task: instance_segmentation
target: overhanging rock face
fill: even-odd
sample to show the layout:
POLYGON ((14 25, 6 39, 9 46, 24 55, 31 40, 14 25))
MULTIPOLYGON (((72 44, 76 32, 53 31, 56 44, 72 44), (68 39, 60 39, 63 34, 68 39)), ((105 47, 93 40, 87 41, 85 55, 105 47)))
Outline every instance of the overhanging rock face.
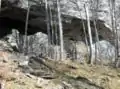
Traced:
MULTIPOLYGON (((0 27, 6 29, 7 29, 5 34, 11 30, 13 28, 17 29, 22 33, 24 34, 25 23, 27 10, 29 5, 31 5, 29 20, 28 29, 28 34, 33 34, 37 32, 42 32, 47 34, 46 23, 45 8, 44 4, 41 4, 40 0, 29 0, 29 3, 28 0, 2 0, 2 10, 0 14, 0 27)), ((84 17, 82 19, 81 17, 79 18, 75 16, 73 16, 72 11, 68 16, 68 12, 66 12, 66 8, 63 12, 63 10, 65 7, 65 4, 62 9, 61 7, 62 14, 63 13, 62 16, 63 29, 64 35, 65 38, 70 39, 72 38, 74 40, 84 40, 83 33, 82 21, 84 21, 87 28, 87 23, 84 17), (80 35, 81 34, 83 35, 80 35)), ((110 28, 106 27, 105 22, 106 21, 102 20, 103 19, 97 21, 97 27, 99 31, 100 36, 102 39, 110 41, 112 44, 113 39, 112 34, 112 30, 111 32, 110 28)), ((93 35, 95 34, 94 27, 92 20, 91 19, 91 24, 93 35)), ((62 1, 64 0, 61 0, 61 2, 62 6, 64 3, 62 1)), ((68 6, 67 4, 66 7, 68 6)), ((2 29, 1 31, 3 32, 2 29)), ((5 30, 4 31, 5 33, 5 30)))

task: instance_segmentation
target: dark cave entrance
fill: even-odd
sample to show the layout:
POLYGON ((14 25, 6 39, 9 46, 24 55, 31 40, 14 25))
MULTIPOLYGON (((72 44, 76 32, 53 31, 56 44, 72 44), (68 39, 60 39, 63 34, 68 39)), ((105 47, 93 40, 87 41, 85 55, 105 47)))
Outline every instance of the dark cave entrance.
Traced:
MULTIPOLYGON (((12 30, 13 29, 17 29, 20 33, 21 34, 25 34, 25 22, 23 21, 11 19, 7 17, 1 17, 0 20, 0 38, 2 38, 8 34, 10 34, 12 30)), ((31 35, 41 31, 44 33, 48 33, 46 31, 40 28, 35 27, 28 24, 28 32, 27 30, 28 35, 31 35)))

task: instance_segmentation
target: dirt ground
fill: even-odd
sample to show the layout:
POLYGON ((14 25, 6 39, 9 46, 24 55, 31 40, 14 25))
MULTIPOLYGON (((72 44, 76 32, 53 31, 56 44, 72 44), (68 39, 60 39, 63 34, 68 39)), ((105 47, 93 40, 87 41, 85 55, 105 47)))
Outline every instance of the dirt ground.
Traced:
MULTIPOLYGON (((46 65, 47 65, 52 68, 52 69, 56 71, 55 74, 56 78, 52 80, 44 79, 40 77, 32 75, 28 73, 24 73, 20 71, 22 70, 18 67, 18 62, 17 62, 12 59, 7 60, 7 61, 1 58, 0 61, 0 82, 3 88, 4 89, 58 89, 54 87, 58 84, 61 81, 65 81, 71 83, 68 81, 70 81, 69 77, 71 77, 75 79, 83 78, 88 80, 96 85, 103 87, 103 89, 120 89, 120 69, 116 69, 111 67, 103 66, 95 66, 80 64, 77 62, 73 61, 69 61, 67 60, 63 62, 58 62, 49 60, 45 60, 46 65), (50 88, 50 86, 51 86, 55 88, 50 88), (48 86, 47 88, 45 87, 48 86)), ((72 88, 75 89, 82 89, 80 88, 72 88)))

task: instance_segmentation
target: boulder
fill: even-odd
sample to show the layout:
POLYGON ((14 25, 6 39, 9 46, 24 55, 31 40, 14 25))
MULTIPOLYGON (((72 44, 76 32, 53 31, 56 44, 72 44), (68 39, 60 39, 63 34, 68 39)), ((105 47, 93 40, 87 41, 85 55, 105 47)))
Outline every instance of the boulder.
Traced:
MULTIPOLYGON (((27 53, 29 57, 41 57, 45 58, 49 57, 51 59, 60 59, 60 46, 58 45, 48 45, 48 36, 45 34, 41 32, 38 32, 35 34, 27 36, 27 45, 28 45, 26 49, 27 50, 26 54, 27 53)), ((20 35, 19 31, 18 31, 14 29, 13 29, 11 34, 10 34, 5 37, 10 45, 13 49, 15 51, 22 52, 22 53, 25 51, 24 48, 25 50, 24 45, 24 39, 22 39, 26 36, 21 34, 20 35)), ((64 49, 64 56, 66 59, 66 52, 64 49)))
POLYGON ((67 52, 69 58, 73 60, 73 59, 77 60, 82 63, 86 62, 84 61, 88 53, 87 52, 87 46, 81 41, 75 41, 77 42, 73 41, 65 41, 65 48, 67 52))
POLYGON ((116 62, 115 61, 115 47, 108 42, 108 41, 103 40, 101 41, 100 41, 92 45, 93 55, 94 60, 96 57, 96 61, 97 63, 108 64, 116 62))

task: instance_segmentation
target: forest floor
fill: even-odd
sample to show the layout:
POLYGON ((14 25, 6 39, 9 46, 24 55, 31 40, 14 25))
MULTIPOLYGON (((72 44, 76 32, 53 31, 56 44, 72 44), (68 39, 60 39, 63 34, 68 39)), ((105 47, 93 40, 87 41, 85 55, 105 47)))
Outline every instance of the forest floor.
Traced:
MULTIPOLYGON (((61 62, 49 60, 40 61, 32 60, 29 63, 29 67, 19 67, 19 62, 14 59, 5 60, 1 58, 0 61, 0 83, 4 88, 5 89, 120 89, 120 70, 119 68, 117 69, 111 67, 105 66, 95 66, 80 64, 79 63, 74 61, 66 60, 63 63, 61 60, 61 62), (29 70, 28 71, 28 72, 25 71, 29 70), (31 70, 30 68, 31 66, 31 70)), ((9 55, 13 55, 11 54, 9 53, 9 55)))

